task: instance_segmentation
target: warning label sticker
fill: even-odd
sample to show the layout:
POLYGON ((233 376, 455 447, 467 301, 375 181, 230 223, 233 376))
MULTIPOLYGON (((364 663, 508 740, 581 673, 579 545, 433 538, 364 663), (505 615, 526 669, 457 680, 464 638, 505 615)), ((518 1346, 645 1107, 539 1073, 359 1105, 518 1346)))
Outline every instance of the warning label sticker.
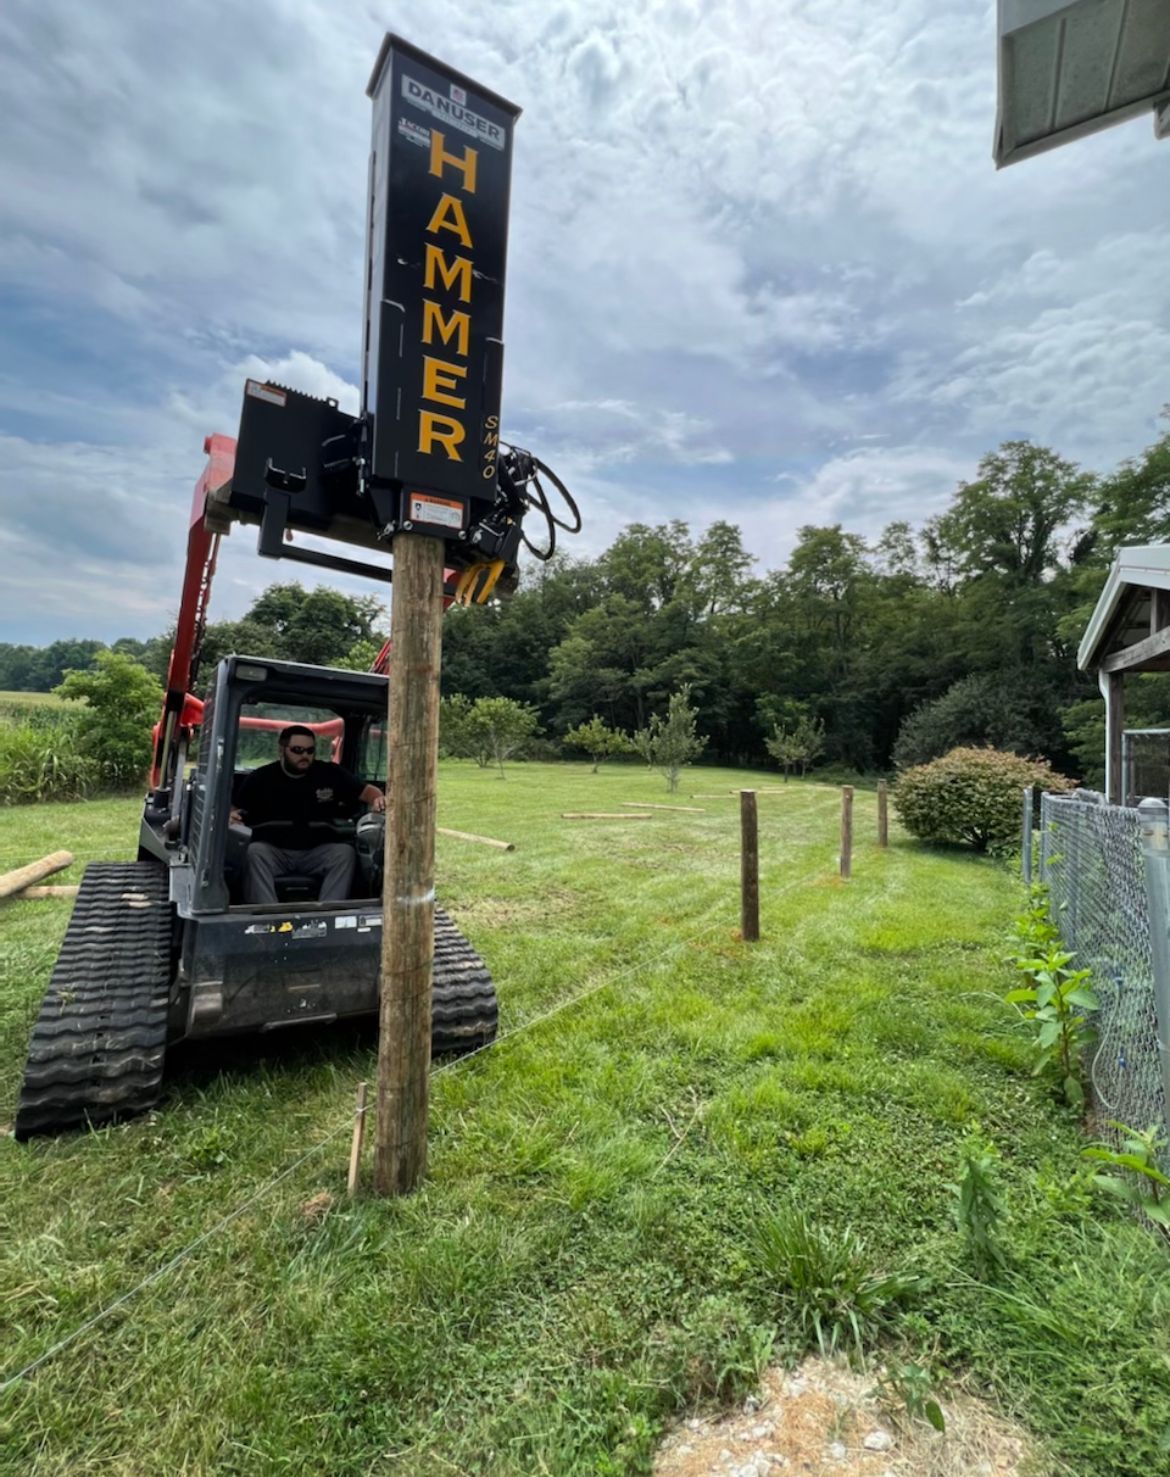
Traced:
POLYGON ((357 919, 356 915, 348 915, 337 917, 334 921, 334 925, 335 929, 355 929, 357 926, 357 919))
POLYGON ((287 404, 287 396, 285 392, 264 383, 249 379, 246 383, 246 395, 283 407, 287 404))
POLYGON ((412 521, 428 523, 457 531, 461 530, 464 524, 465 514, 464 505, 460 502, 437 498, 423 494, 411 493, 409 504, 409 516, 412 521))
POLYGON ((324 936, 328 930, 328 923, 324 920, 315 920, 296 925, 293 935, 294 939, 314 938, 324 936))

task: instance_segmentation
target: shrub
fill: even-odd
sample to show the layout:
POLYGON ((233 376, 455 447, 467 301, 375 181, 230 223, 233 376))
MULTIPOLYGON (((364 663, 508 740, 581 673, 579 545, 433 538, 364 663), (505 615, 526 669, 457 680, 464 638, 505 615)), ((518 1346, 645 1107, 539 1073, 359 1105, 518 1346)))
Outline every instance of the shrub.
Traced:
POLYGON ((594 714, 590 721, 579 725, 564 735, 564 742, 567 746, 583 750, 593 759, 592 772, 596 773, 600 764, 608 757, 635 753, 636 749, 631 739, 622 731, 609 728, 599 716, 594 714))
POLYGON ((1046 791, 1068 791, 1075 783, 1058 774, 1043 760, 1026 758, 988 748, 958 748, 932 762, 908 769, 898 778, 894 792, 894 806, 906 830, 923 841, 970 844, 980 851, 1005 852, 1018 844, 1021 825, 1022 788, 1031 785, 1046 791))
POLYGON ((515 754, 523 754, 529 742, 540 732, 539 715, 534 708, 505 697, 481 697, 470 707, 465 720, 466 741, 473 756, 482 769, 494 761, 504 777, 504 760, 515 754))
POLYGON ((791 729, 784 725, 776 724, 771 736, 764 741, 768 752, 781 768, 787 783, 790 768, 798 768, 803 777, 808 768, 824 752, 825 730, 823 721, 800 716, 791 729))
POLYGON ((69 700, 86 700, 78 718, 78 751, 97 763, 103 784, 115 789, 126 788, 140 782, 151 759, 151 729, 158 716, 163 698, 162 688, 151 673, 123 653, 108 651, 99 652, 93 670, 68 672, 55 693, 69 700))

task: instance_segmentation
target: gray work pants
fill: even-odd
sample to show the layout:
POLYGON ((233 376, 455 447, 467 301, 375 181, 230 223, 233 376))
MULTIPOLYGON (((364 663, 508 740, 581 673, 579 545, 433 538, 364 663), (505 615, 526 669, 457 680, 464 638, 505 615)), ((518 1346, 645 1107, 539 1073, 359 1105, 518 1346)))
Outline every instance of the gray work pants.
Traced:
POLYGON ((252 842, 247 847, 244 894, 246 903, 274 903, 278 901, 273 880, 288 873, 323 877, 318 898, 322 902, 342 901, 350 897, 356 864, 356 853, 353 846, 343 843, 322 844, 307 850, 286 849, 262 842, 252 842))

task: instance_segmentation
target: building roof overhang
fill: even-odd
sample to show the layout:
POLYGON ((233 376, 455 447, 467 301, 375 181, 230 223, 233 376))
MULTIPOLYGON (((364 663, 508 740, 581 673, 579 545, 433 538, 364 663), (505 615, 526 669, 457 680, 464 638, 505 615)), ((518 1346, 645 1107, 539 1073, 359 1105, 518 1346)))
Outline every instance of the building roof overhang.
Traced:
POLYGON ((1105 654, 1104 648, 1116 616, 1130 592, 1146 590, 1170 590, 1170 543, 1127 547, 1119 551, 1078 648, 1077 663, 1081 670, 1091 670, 1099 666, 1105 654))

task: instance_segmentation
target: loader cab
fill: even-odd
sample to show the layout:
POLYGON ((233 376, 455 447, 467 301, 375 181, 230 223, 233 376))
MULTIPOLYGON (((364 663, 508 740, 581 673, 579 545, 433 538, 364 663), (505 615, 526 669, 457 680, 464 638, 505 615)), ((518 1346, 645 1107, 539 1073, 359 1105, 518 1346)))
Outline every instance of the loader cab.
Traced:
MULTIPOLYGON (((223 913, 243 906, 243 870, 250 833, 230 818, 244 781, 253 770, 278 758, 278 735, 291 724, 304 725, 315 735, 317 757, 342 765, 361 781, 385 788, 388 678, 379 675, 233 655, 220 662, 205 701, 194 767, 185 784, 172 863, 172 891, 182 911, 194 915, 223 913)), ((380 891, 380 875, 368 848, 358 848, 358 824, 366 807, 346 808, 340 805, 328 818, 328 839, 354 845, 359 857, 352 900, 376 900, 380 891)), ((277 896, 280 909, 319 908, 316 879, 291 875, 277 879, 277 896)))

